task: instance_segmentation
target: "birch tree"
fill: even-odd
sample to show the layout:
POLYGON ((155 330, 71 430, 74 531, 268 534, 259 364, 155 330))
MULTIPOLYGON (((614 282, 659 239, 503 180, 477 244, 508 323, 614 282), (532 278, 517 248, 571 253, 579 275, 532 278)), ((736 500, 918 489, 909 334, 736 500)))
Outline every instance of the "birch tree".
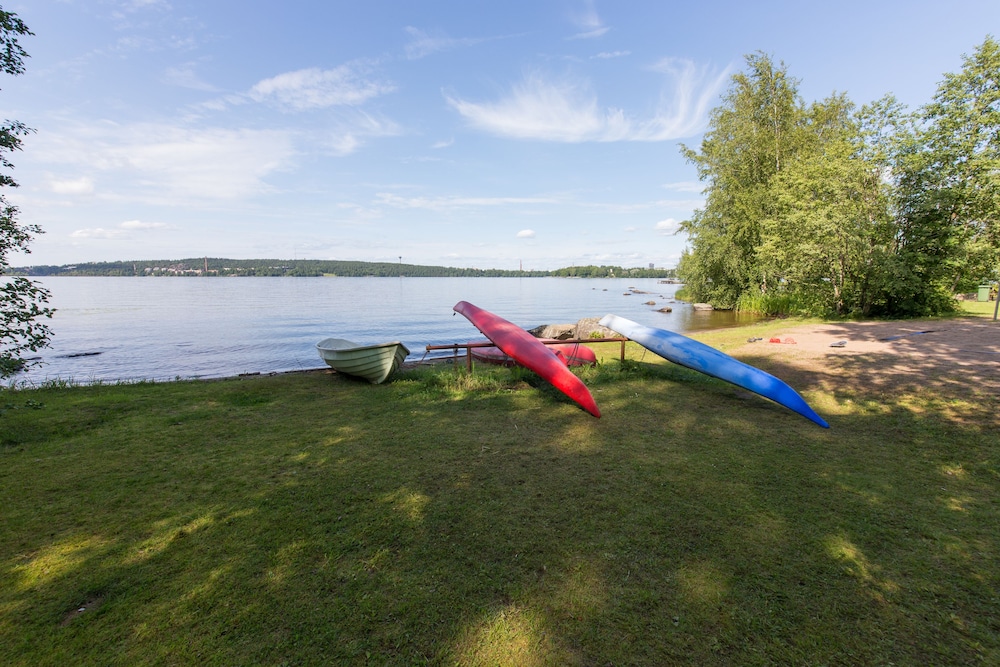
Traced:
POLYGON ((987 37, 971 56, 965 56, 962 70, 956 74, 946 74, 931 103, 924 107, 926 158, 922 166, 923 196, 921 209, 926 213, 935 212, 942 216, 942 223, 949 227, 948 239, 955 249, 956 255, 948 267, 950 281, 947 285, 951 292, 968 290, 983 279, 996 278, 1000 259, 1000 44, 992 37, 987 37))
POLYGON ((762 221, 773 214, 772 180, 795 155, 800 140, 798 129, 802 108, 797 91, 798 81, 789 76, 783 63, 775 64, 767 54, 757 53, 747 57, 747 70, 734 75, 721 105, 712 111, 709 128, 697 152, 683 145, 682 152, 697 167, 700 179, 706 183, 706 205, 680 226, 689 236, 692 250, 683 256, 678 268, 679 275, 695 298, 731 308, 745 291, 766 291, 775 284, 756 257, 762 238, 762 221))
MULTIPOLYGON (((28 365, 24 358, 27 352, 37 351, 48 343, 52 331, 38 318, 51 318, 53 311, 47 307, 49 292, 38 284, 26 278, 5 275, 10 268, 9 255, 13 252, 28 252, 32 237, 42 231, 35 225, 23 225, 18 222, 19 210, 0 193, 0 378, 6 378, 23 369, 28 365)), ((14 14, 0 9, 0 70, 7 74, 18 75, 24 72, 24 58, 28 57, 17 38, 32 34, 24 23, 14 14)), ((31 131, 22 122, 6 120, 0 127, 0 169, 9 170, 12 166, 10 154, 21 149, 22 138, 31 131)), ((17 187, 17 182, 8 173, 0 172, 0 187, 17 187)))

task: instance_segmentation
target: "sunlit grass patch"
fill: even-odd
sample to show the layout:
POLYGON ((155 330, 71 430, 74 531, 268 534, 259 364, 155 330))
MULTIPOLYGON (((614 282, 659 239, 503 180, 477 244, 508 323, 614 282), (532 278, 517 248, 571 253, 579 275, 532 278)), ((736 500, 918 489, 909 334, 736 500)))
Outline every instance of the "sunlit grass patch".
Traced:
POLYGON ((560 652, 553 643, 551 634, 547 633, 542 618, 532 610, 511 604, 487 614, 464 631, 448 657, 456 664, 489 666, 498 665, 516 665, 528 667, 561 663, 560 652))
POLYGON ((23 590, 30 590, 67 576, 80 567, 98 552, 105 549, 108 543, 106 539, 95 535, 74 535, 47 545, 34 553, 23 556, 15 562, 11 570, 19 587, 23 590))
POLYGON ((996 309, 996 301, 958 301, 960 312, 965 314, 992 318, 996 309))

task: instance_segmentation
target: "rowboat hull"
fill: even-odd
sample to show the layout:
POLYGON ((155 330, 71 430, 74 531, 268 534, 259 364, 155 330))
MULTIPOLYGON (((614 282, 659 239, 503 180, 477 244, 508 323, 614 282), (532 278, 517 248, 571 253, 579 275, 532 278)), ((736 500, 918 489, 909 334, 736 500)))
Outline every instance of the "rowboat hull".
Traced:
POLYGON ((326 338, 315 345, 320 357, 337 372, 363 378, 374 384, 382 383, 402 364, 410 351, 399 341, 372 345, 360 345, 344 339, 334 338, 326 338))
POLYGON ((761 370, 737 360, 730 356, 707 345, 676 333, 642 325, 614 315, 606 315, 599 323, 625 336, 667 360, 731 383, 770 399, 788 408, 825 428, 829 428, 829 424, 817 414, 794 389, 779 379, 761 370))
POLYGON ((595 417, 600 417, 600 411, 585 384, 569 370, 565 364, 558 356, 525 330, 502 318, 465 301, 460 301, 454 307, 454 311, 464 316, 501 350, 519 364, 533 371, 577 403, 595 417))
MULTIPOLYGON (((538 339, 558 357, 562 359, 566 365, 570 367, 596 364, 597 360, 596 355, 593 350, 579 343, 561 343, 555 342, 551 339, 538 339)), ((496 346, 484 347, 469 348, 473 358, 479 361, 500 365, 510 366, 518 364, 515 360, 496 346)))

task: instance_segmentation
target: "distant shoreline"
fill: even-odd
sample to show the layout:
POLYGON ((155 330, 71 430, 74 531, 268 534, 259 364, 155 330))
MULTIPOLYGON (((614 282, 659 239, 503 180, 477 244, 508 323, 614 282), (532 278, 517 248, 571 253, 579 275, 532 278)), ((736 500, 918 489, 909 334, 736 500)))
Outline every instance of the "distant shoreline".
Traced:
POLYGON ((328 260, 233 259, 204 257, 175 260, 140 260, 12 267, 6 274, 30 277, 324 277, 557 277, 582 278, 643 278, 676 279, 675 269, 649 267, 645 268, 600 265, 573 266, 552 270, 526 270, 486 269, 420 265, 388 262, 372 262, 328 260))

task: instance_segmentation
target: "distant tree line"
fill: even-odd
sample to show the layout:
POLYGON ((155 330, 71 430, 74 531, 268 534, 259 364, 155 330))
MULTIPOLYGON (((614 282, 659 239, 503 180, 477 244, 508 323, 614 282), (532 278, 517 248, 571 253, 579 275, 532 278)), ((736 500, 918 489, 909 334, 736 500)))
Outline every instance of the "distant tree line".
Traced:
POLYGON ((589 265, 587 266, 575 266, 562 268, 551 272, 551 275, 561 277, 600 278, 660 278, 671 279, 676 277, 676 269, 634 268, 625 268, 618 266, 599 266, 589 265))
POLYGON ((973 291, 978 284, 1000 278, 1000 45, 988 36, 957 74, 946 74, 931 102, 912 113, 890 96, 859 109, 842 93, 806 105, 798 95, 798 83, 781 64, 760 53, 747 57, 745 70, 735 74, 720 106, 713 110, 699 150, 682 147, 705 184, 706 205, 680 226, 689 236, 689 246, 677 270, 689 299, 764 313, 798 312, 821 315, 916 316, 939 314, 954 308, 954 294, 973 291))
POLYGON ((554 271, 482 269, 416 265, 399 263, 328 260, 306 260, 197 258, 177 260, 154 260, 82 263, 70 265, 39 265, 9 269, 11 274, 33 276, 223 276, 376 277, 594 277, 674 278, 674 269, 646 269, 605 266, 570 267, 554 271))

